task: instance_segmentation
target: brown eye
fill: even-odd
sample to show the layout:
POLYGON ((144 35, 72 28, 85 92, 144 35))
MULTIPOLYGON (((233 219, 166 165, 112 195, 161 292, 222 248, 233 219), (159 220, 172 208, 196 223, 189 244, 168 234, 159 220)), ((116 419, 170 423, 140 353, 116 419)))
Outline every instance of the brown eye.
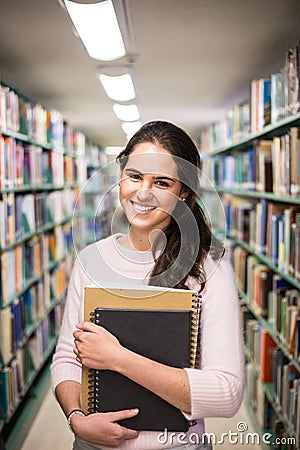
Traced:
POLYGON ((157 180, 156 183, 158 186, 162 187, 166 187, 166 188, 170 186, 169 183, 166 182, 161 180, 157 180))
POLYGON ((129 174, 129 178, 136 181, 136 180, 140 180, 141 178, 141 176, 137 174, 131 174, 130 176, 129 174))

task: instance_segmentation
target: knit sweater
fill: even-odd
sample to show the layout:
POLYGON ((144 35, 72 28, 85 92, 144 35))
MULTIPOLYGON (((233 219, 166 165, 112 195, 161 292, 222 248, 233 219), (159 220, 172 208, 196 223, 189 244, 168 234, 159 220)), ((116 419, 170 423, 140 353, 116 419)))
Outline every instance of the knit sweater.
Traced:
MULTIPOLYGON (((224 256, 217 263, 207 258, 205 265, 207 281, 202 293, 201 328, 201 369, 186 369, 190 385, 191 399, 191 415, 184 414, 190 420, 195 420, 196 424, 190 427, 186 437, 187 443, 191 433, 201 436, 204 431, 204 417, 232 417, 237 411, 242 401, 244 382, 244 365, 239 306, 232 267, 224 256)), ((121 234, 116 234, 87 247, 78 254, 72 271, 61 330, 51 368, 52 385, 53 389, 60 383, 67 380, 81 381, 81 364, 75 360, 73 334, 77 323, 83 322, 83 287, 88 286, 102 286, 107 284, 129 286, 145 284, 154 263, 151 251, 140 252, 127 249, 118 243, 121 234)), ((134 439, 126 440, 119 448, 123 450, 149 450, 179 447, 182 441, 176 435, 164 440, 158 438, 159 433, 143 431, 134 439)), ((199 285, 195 280, 190 278, 187 283, 190 289, 199 289, 199 285)), ((109 449, 110 447, 102 446, 97 448, 109 449)))

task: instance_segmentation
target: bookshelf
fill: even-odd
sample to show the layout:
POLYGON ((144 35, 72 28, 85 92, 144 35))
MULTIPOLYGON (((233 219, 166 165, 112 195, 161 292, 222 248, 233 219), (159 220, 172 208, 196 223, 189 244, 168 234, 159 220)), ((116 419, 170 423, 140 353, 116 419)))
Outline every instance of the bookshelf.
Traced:
POLYGON ((272 434, 274 443, 277 437, 281 443, 270 448, 295 450, 300 448, 300 112, 300 97, 299 46, 287 50, 282 68, 275 74, 263 79, 253 80, 250 89, 250 98, 226 112, 223 119, 204 130, 202 134, 203 171, 210 182, 203 180, 203 202, 210 206, 212 226, 227 242, 235 271, 244 322, 244 331, 247 387, 246 396, 250 411, 261 436, 266 430, 272 434), (220 212, 220 203, 223 207, 223 218, 220 212))
MULTIPOLYGON (((0 84, 0 293, 0 447, 6 450, 20 448, 30 423, 42 400, 45 389, 49 387, 49 366, 61 323, 68 281, 73 263, 73 228, 84 229, 84 220, 78 214, 74 215, 74 208, 79 196, 80 188, 86 182, 85 136, 71 127, 62 117, 58 111, 45 109, 40 105, 26 99, 8 86, 0 84)), ((83 233, 78 238, 77 245, 84 246, 83 233)))
POLYGON ((90 144, 87 148, 87 181, 83 191, 84 203, 85 207, 81 213, 85 219, 86 223, 86 245, 111 235, 111 224, 114 212, 118 204, 118 191, 117 187, 118 173, 118 169, 115 157, 111 157, 102 150, 90 144))

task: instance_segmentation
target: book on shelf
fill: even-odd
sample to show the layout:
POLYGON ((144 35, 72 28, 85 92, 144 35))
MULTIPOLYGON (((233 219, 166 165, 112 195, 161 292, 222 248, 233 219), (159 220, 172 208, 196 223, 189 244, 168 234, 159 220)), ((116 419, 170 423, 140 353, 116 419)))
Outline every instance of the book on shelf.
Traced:
POLYGON ((263 129, 263 127, 271 123, 271 78, 262 78, 251 81, 251 109, 250 107, 251 114, 251 130, 253 133, 263 129))
POLYGON ((0 410, 5 418, 6 417, 8 416, 12 408, 12 405, 10 399, 10 379, 9 373, 10 375, 10 369, 7 367, 3 367, 5 368, 0 369, 0 410))
POLYGON ((255 151, 255 160, 256 164, 255 175, 255 187, 256 191, 263 192, 272 192, 273 188, 273 183, 272 160, 272 140, 268 140, 257 140, 254 145, 255 151))
POLYGON ((44 191, 40 193, 36 193, 35 196, 34 200, 35 214, 35 223, 36 229, 38 229, 44 226, 47 222, 47 218, 46 203, 47 195, 44 191))
POLYGON ((15 407, 18 403, 23 393, 24 383, 23 375, 22 370, 23 370, 22 363, 21 359, 19 357, 15 357, 11 362, 10 366, 12 375, 12 402, 15 407))
POLYGON ((272 237, 271 242, 271 256, 270 254, 272 264, 273 266, 278 267, 281 254, 281 248, 284 244, 283 221, 283 214, 281 213, 273 213, 271 217, 271 233, 272 237))
POLYGON ((281 300, 284 295, 286 290, 292 289, 292 285, 288 281, 284 279, 278 274, 273 274, 272 281, 272 296, 271 300, 273 305, 269 305, 272 312, 272 319, 269 314, 269 320, 273 327, 273 333, 278 337, 280 328, 281 306, 281 300))
POLYGON ((35 236, 29 240, 25 242, 24 248, 24 252, 25 278, 27 280, 33 277, 41 275, 43 269, 42 264, 43 258, 42 245, 42 241, 40 236, 35 236))
POLYGON ((274 124, 278 121, 279 117, 280 102, 281 90, 281 75, 280 71, 275 73, 271 74, 271 123, 274 124))
POLYGON ((300 128, 296 127, 291 127, 290 132, 290 165, 291 175, 290 173, 291 181, 291 185, 290 190, 292 196, 297 196, 300 191, 300 133, 300 128))
POLYGON ((258 420, 260 427, 264 430, 270 430, 274 428, 274 424, 276 416, 272 406, 266 394, 264 384, 259 380, 261 379, 256 379, 256 396, 257 400, 256 405, 256 411, 258 420))
POLYGON ((235 270, 235 274, 238 288, 240 292, 245 293, 246 293, 247 289, 246 287, 247 285, 247 275, 248 273, 246 269, 247 258, 249 254, 246 250, 239 246, 235 246, 233 250, 233 265, 235 270))
POLYGON ((23 295, 13 300, 11 304, 12 323, 12 327, 13 333, 12 332, 13 342, 13 351, 15 352, 19 347, 25 335, 26 324, 25 321, 25 308, 23 295))
POLYGON ((299 110, 299 84, 298 61, 298 46, 294 46, 296 47, 289 48, 286 54, 287 81, 287 114, 292 115, 296 114, 299 110))
POLYGON ((276 262, 276 256, 278 253, 278 221, 281 214, 283 214, 286 205, 280 204, 276 204, 272 202, 269 202, 268 207, 267 225, 266 248, 266 255, 271 261, 272 255, 275 262, 276 262), (274 219, 271 218, 274 216, 274 219), (273 222, 273 227, 272 225, 273 222))
POLYGON ((246 292, 250 302, 252 302, 254 297, 254 289, 255 287, 253 281, 253 269, 259 262, 258 258, 254 255, 250 253, 247 257, 246 266, 247 275, 246 292))
POLYGON ((267 317, 268 313, 268 299, 269 293, 272 288, 272 271, 268 267, 263 264, 256 264, 253 269, 253 275, 252 282, 254 286, 253 291, 254 297, 252 300, 254 305, 256 309, 262 317, 267 317))
POLYGON ((0 310, 0 339, 1 359, 3 364, 6 364, 10 359, 13 353, 13 343, 12 320, 12 314, 11 310, 10 305, 0 310))
MULTIPOLYGON (((84 299, 84 318, 104 327, 118 338, 121 344, 133 351, 161 363, 181 368, 195 366, 197 362, 197 349, 200 307, 198 294, 194 291, 158 288, 150 286, 135 288, 100 288, 86 287, 84 299)), ((143 430, 155 430, 186 431, 189 425, 187 420, 179 410, 149 390, 114 371, 90 370, 83 368, 82 391, 83 409, 87 412, 105 412, 138 407, 140 411, 136 417, 122 421, 127 427, 143 430)))
POLYGON ((252 362, 256 372, 259 368, 260 356, 259 354, 260 350, 259 343, 260 345, 259 339, 259 335, 261 326, 257 320, 256 318, 247 321, 246 326, 246 344, 251 357, 252 362))
POLYGON ((34 194, 27 194, 23 196, 22 205, 22 215, 23 227, 24 233, 34 233, 36 230, 35 209, 35 199, 34 194))
POLYGON ((276 347, 276 343, 274 341, 271 336, 264 327, 261 327, 260 332, 260 380, 265 383, 272 382, 273 376, 273 353, 276 347))
POLYGON ((283 378, 282 407, 282 411, 285 419, 293 426, 294 417, 293 417, 295 410, 295 393, 294 384, 295 380, 299 380, 300 374, 298 370, 290 363, 287 363, 283 368, 283 378))

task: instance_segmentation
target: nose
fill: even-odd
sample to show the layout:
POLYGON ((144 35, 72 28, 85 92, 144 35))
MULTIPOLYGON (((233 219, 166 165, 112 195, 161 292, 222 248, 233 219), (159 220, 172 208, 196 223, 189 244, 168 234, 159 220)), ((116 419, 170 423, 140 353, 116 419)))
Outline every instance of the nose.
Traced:
POLYGON ((153 199, 153 194, 152 189, 151 189, 148 187, 142 187, 142 189, 137 192, 137 199, 142 202, 145 202, 153 199))
POLYGON ((139 201, 143 202, 148 201, 153 198, 152 182, 151 178, 146 177, 142 180, 142 184, 139 186, 140 188, 137 193, 137 197, 139 201))

